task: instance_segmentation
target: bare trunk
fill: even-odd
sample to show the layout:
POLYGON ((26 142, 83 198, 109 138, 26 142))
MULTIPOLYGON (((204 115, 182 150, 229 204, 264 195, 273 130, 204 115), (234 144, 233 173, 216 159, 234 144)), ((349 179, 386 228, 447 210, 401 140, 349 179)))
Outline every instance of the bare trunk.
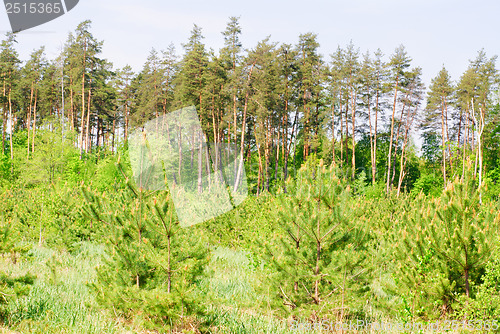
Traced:
POLYGON ((203 159, 203 155, 202 148, 203 150, 202 140, 202 136, 199 132, 198 134, 199 147, 198 158, 198 193, 201 194, 202 192, 202 175, 203 159))
POLYGON ((37 93, 35 93, 35 99, 33 113, 33 122, 32 141, 32 152, 34 152, 35 144, 36 129, 37 113, 37 93))
POLYGON ((264 151, 265 161, 265 180, 266 184, 265 186, 267 191, 269 192, 270 179, 269 170, 270 158, 269 160, 270 152, 270 136, 271 138, 270 131, 270 123, 269 119, 265 121, 266 125, 266 132, 265 147, 264 151))
MULTIPOLYGON (((244 157, 244 144, 246 124, 248 105, 249 92, 247 87, 247 91, 245 96, 245 100, 243 113, 242 128, 241 138, 240 145, 240 154, 237 174, 236 175, 234 187, 234 191, 237 190, 241 181, 241 176, 243 171, 244 157)), ((247 81, 247 85, 248 85, 256 62, 254 62, 251 67, 249 73, 247 81)))
POLYGON ((85 85, 86 55, 86 40, 84 43, 83 65, 82 75, 81 90, 82 111, 81 115, 80 144, 80 159, 82 159, 84 141, 84 137, 85 115, 85 85))
POLYGON ((444 109, 444 105, 442 105, 441 111, 441 115, 442 135, 442 159, 443 177, 444 187, 445 189, 447 184, 446 171, 446 141, 447 143, 445 136, 445 127, 444 114, 445 110, 444 109))
POLYGON ((88 153, 89 153, 91 148, 90 133, 91 129, 90 119, 90 115, 91 109, 90 111, 91 101, 91 88, 89 88, 88 95, 87 112, 86 127, 85 146, 85 152, 88 153))
MULTIPOLYGON (((2 109, 2 125, 3 123, 2 130, 2 154, 6 153, 5 152, 6 131, 6 117, 7 119, 6 110, 6 106, 4 102, 4 106, 2 109)), ((7 96, 6 91, 6 82, 4 78, 3 91, 3 96, 5 97, 7 96)))
POLYGON ((74 103, 73 94, 74 96, 73 87, 72 89, 73 83, 72 78, 70 78, 70 127, 71 131, 74 131, 75 127, 75 120, 74 103))
POLYGON ((376 97, 375 108, 375 116, 374 137, 374 151, 372 167, 372 184, 376 184, 376 165, 377 159, 376 161, 377 155, 377 145, 378 125, 378 118, 379 104, 379 100, 380 94, 379 87, 377 87, 376 97))
POLYGON ((394 127, 394 123, 396 107, 399 78, 398 80, 398 76, 396 79, 396 83, 394 97, 393 108, 391 120, 391 126, 390 141, 389 145, 387 173, 386 186, 386 192, 388 195, 390 188, 390 173, 391 169, 392 149, 393 143, 394 127))
POLYGON ((344 151, 344 137, 343 132, 344 134, 343 125, 343 119, 342 108, 342 104, 341 101, 339 106, 340 118, 340 160, 340 165, 341 169, 343 167, 344 151))
POLYGON ((355 103, 356 97, 356 93, 355 93, 351 91, 351 103, 352 127, 352 171, 351 178, 354 179, 355 177, 356 168, 355 161, 355 148, 356 144, 355 137, 355 114, 356 108, 355 103))
POLYGON ((331 110, 331 121, 332 141, 332 162, 334 169, 336 165, 335 156, 335 143, 336 145, 335 138, 335 100, 333 100, 331 110))
MULTIPOLYGON (((404 171, 404 169, 406 165, 407 160, 406 159, 406 150, 409 136, 409 132, 415 116, 416 115, 416 111, 415 110, 411 117, 410 121, 408 116, 407 119, 404 140, 402 150, 400 162, 400 173, 398 183, 397 196, 398 198, 400 194, 403 181, 406 174, 404 171)), ((410 114, 411 110, 409 110, 410 114)))
MULTIPOLYGON (((9 111, 10 131, 9 139, 10 145, 10 157, 12 161, 14 157, 13 154, 13 137, 15 124, 14 123, 14 118, 12 114, 12 107, 11 92, 11 88, 9 91, 8 97, 9 111)), ((12 167, 11 172, 13 172, 13 164, 12 167)))
POLYGON ((33 105, 34 87, 34 83, 32 82, 30 97, 30 102, 27 118, 27 159, 29 159, 30 153, 30 141, 31 121, 31 117, 33 105))

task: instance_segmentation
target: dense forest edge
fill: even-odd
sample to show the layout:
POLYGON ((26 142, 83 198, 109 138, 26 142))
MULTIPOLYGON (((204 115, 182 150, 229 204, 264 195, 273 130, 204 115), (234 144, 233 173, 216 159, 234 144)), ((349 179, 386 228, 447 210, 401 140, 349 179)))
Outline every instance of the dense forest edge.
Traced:
MULTIPOLYGON (((426 88, 421 71, 401 44, 389 56, 378 50, 363 53, 352 43, 324 57, 314 32, 302 34, 295 45, 276 43, 267 38, 248 50, 242 47, 239 18, 231 17, 223 34, 224 47, 216 52, 204 45, 202 30, 195 24, 180 56, 172 44, 163 50, 152 50, 138 74, 129 66, 117 69, 101 55, 103 42, 92 35, 90 21, 81 22, 68 37, 58 57, 48 60, 43 45, 26 60, 19 59, 15 34, 8 33, 0 43, 0 99, 2 138, 0 160, 0 319, 3 328, 22 333, 234 333, 351 332, 349 328, 320 327, 316 324, 359 323, 438 324, 456 332, 500 331, 500 77, 496 67, 496 57, 479 50, 461 76, 454 81, 444 66, 426 88), (150 190, 135 182, 129 147, 131 134, 146 123, 188 106, 196 109, 206 142, 230 146, 243 157, 248 197, 229 212, 187 228, 181 228, 170 189, 150 190)), ((177 167, 202 166, 202 155, 188 154, 177 167)), ((355 330, 370 332, 367 326, 355 330)))

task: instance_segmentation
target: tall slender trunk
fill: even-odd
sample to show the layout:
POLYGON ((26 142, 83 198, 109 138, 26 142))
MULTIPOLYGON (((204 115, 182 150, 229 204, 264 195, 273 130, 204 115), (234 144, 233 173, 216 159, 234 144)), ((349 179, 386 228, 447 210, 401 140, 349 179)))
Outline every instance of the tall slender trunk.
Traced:
MULTIPOLYGON (((409 120, 408 114, 407 119, 403 144, 401 155, 400 164, 400 173, 398 183, 397 193, 397 197, 399 197, 401 190, 403 180, 406 174, 404 171, 405 166, 407 161, 406 156, 406 150, 409 136, 409 132, 415 116, 416 115, 416 111, 415 110, 411 116, 411 120, 409 120)), ((412 110, 409 110, 409 115, 411 111, 412 110)))
POLYGON ((269 156, 270 158, 270 144, 271 140, 270 127, 270 122, 268 118, 265 123, 266 131, 265 147, 264 151, 265 159, 265 179, 266 185, 265 185, 267 192, 269 192, 270 180, 270 174, 269 169, 270 161, 269 156))
POLYGON ((85 146, 85 153, 89 153, 91 146, 90 134, 91 130, 90 118, 91 108, 90 110, 91 104, 91 92, 92 90, 89 86, 88 95, 87 112, 86 127, 85 146))
POLYGON ((356 100, 356 93, 351 90, 351 105, 352 125, 352 171, 351 178, 354 179, 355 177, 356 168, 355 159, 355 148, 356 144, 355 137, 355 124, 356 100))
POLYGON ((348 118, 350 105, 349 102, 349 98, 347 97, 345 112, 345 136, 344 138, 345 142, 344 146, 345 146, 346 161, 346 165, 348 166, 349 156, 348 144, 349 136, 349 129, 348 118))
POLYGON ((33 103, 34 88, 34 84, 33 81, 31 87, 30 100, 29 109, 27 115, 27 159, 29 159, 30 153, 30 140, 31 122, 31 118, 33 103))
POLYGON ((260 147, 260 144, 257 144, 258 155, 259 167, 258 175, 257 188, 257 196, 260 195, 260 186, 261 188, 263 170, 262 159, 260 147))
MULTIPOLYGON (((244 108, 243 113, 242 128, 240 146, 240 154, 239 159, 238 169, 235 180, 234 189, 235 193, 238 188, 241 181, 241 175, 243 170, 244 158, 244 144, 246 124, 248 106, 249 92, 248 86, 247 89, 245 96, 244 108)), ((256 61, 254 61, 250 69, 247 80, 247 87, 250 81, 251 77, 256 61)))
POLYGON ((339 106, 340 124, 340 165, 341 169, 343 167, 344 151, 344 136, 343 118, 342 107, 341 96, 340 94, 339 106))
MULTIPOLYGON (((5 154, 5 150, 6 132, 6 117, 7 119, 6 111, 6 103, 4 103, 4 105, 2 109, 2 154, 5 154)), ((4 78, 3 83, 3 96, 5 97, 7 96, 6 91, 6 81, 4 78)))
POLYGON ((333 99, 331 109, 331 121, 332 141, 332 163, 334 168, 336 167, 335 154, 335 143, 336 145, 335 136, 335 99, 333 99))
POLYGON ((289 154, 288 137, 288 116, 289 118, 288 111, 288 99, 286 99, 285 104, 285 115, 284 125, 283 146, 283 157, 284 161, 283 172, 283 184, 285 194, 286 192, 286 186, 285 181, 287 180, 288 174, 288 158, 289 154))
POLYGON ((469 102, 467 102, 467 105, 465 119, 466 122, 464 130, 465 130, 464 138, 465 136, 463 148, 462 165, 462 173, 461 180, 463 180, 465 176, 465 175, 466 155, 469 138, 469 102))
POLYGON ((393 143, 394 127, 394 123, 396 107, 398 88, 399 81, 399 77, 396 77, 396 82, 394 96, 393 108, 391 120, 391 126, 390 141, 389 146, 387 171, 386 188, 386 192, 388 195, 390 188, 390 173, 391 169, 392 149, 393 143))
MULTIPOLYGON (((10 157, 12 161, 14 157, 13 154, 13 137, 15 124, 14 123, 14 118, 12 112, 12 106, 11 93, 11 89, 9 89, 8 99, 9 109, 10 132, 9 138, 10 148, 10 157)), ((13 172, 13 164, 12 167, 11 172, 13 172)))
POLYGON ((462 128, 463 116, 463 112, 464 111, 460 110, 459 122, 458 127, 457 145, 457 158, 459 159, 458 155, 460 151, 461 143, 460 143, 462 128))
POLYGON ((116 119, 113 119, 112 132, 112 142, 111 144, 112 152, 115 152, 115 141, 116 125, 116 119))
POLYGON ((37 92, 35 92, 35 99, 33 113, 33 121, 32 140, 32 152, 34 152, 35 144, 36 129, 37 113, 37 103, 38 101, 37 96, 37 92))
POLYGON ((96 133, 96 148, 99 148, 100 142, 100 137, 101 133, 103 135, 102 123, 100 118, 98 117, 97 116, 96 133))
POLYGON ((73 95, 74 97, 73 86, 73 81, 71 77, 70 78, 70 127, 71 131, 74 131, 75 129, 75 121, 76 123, 74 108, 74 102, 73 95))
POLYGON ((441 115, 442 135, 442 159, 443 177, 444 187, 445 189, 447 184, 446 171, 446 147, 447 143, 445 135, 445 122, 444 117, 445 115, 444 98, 443 98, 441 110, 441 115))
POLYGON ((375 182, 374 159, 374 143, 373 128, 372 123, 371 106, 371 102, 369 96, 369 90, 368 93, 368 98, 367 102, 368 110, 369 132, 370 140, 370 155, 371 161, 372 179, 372 183, 374 186, 375 182))
MULTIPOLYGON (((277 131, 278 137, 276 143, 276 149, 277 151, 275 157, 275 171, 274 180, 277 181, 278 177, 278 173, 280 150, 280 145, 281 133, 282 129, 280 129, 277 131)), ((282 117, 282 125, 283 127, 284 120, 282 117)))
MULTIPOLYGON (((295 112, 294 122, 292 126, 292 131, 290 136, 290 140, 287 147, 285 157, 285 176, 284 174, 285 181, 288 177, 288 166, 289 158, 292 146, 294 142, 294 140, 296 129, 298 122, 298 112, 295 112)), ((297 154, 294 154, 292 161, 292 166, 294 166, 295 156, 297 154)), ((284 189, 284 190, 286 194, 286 185, 284 189)), ((294 153, 297 153, 295 151, 294 149, 294 153)))
POLYGON ((448 104, 445 98, 444 101, 444 118, 445 130, 446 136, 447 148, 446 152, 449 157, 448 161, 449 161, 450 168, 453 172, 453 155, 451 151, 451 143, 449 134, 448 119, 448 104))
POLYGON ((82 76, 81 89, 81 97, 82 109, 81 118, 80 149, 80 159, 82 159, 84 141, 84 137, 85 115, 85 82, 86 60, 86 40, 84 43, 83 64, 82 76))
MULTIPOLYGON (((394 159, 394 163, 392 167, 392 170, 391 187, 394 183, 396 172, 396 167, 397 155, 401 130, 405 113, 404 113, 406 109, 407 105, 408 98, 412 92, 412 90, 409 90, 406 94, 403 100, 403 105, 401 111, 400 117, 396 133, 394 149, 393 155, 394 159)), ((409 116, 409 111, 408 114, 409 116)))
POLYGON ((202 148, 203 150, 202 139, 202 134, 200 133, 198 133, 199 148, 198 155, 198 185, 197 183, 198 189, 198 193, 201 194, 203 189, 202 188, 202 179, 203 155, 202 148))
POLYGON ((374 146, 373 144, 374 150, 372 168, 372 184, 376 184, 376 174, 377 166, 376 168, 377 158, 377 145, 378 125, 378 120, 379 104, 379 100, 380 94, 379 87, 377 87, 376 95, 375 108, 375 114, 374 135, 374 146))

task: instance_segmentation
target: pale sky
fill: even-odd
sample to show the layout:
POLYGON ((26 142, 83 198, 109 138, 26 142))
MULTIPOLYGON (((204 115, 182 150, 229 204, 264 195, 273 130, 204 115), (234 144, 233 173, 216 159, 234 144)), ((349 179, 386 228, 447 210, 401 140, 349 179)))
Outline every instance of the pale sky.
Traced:
MULTIPOLYGON (((395 0, 372 1, 368 0, 323 1, 319 0, 296 1, 270 0, 235 1, 223 0, 202 1, 186 0, 182 1, 80 0, 79 4, 64 16, 43 25, 18 34, 18 48, 22 60, 26 60, 33 49, 45 44, 48 57, 53 58, 57 55, 69 32, 74 30, 81 21, 89 18, 92 22, 92 32, 97 39, 104 40, 103 56, 115 64, 115 68, 130 64, 136 71, 140 70, 151 48, 164 49, 172 42, 179 53, 183 52, 181 43, 186 43, 194 23, 198 24, 203 30, 207 47, 217 50, 223 45, 222 33, 230 16, 240 16, 243 48, 252 48, 269 34, 272 41, 296 44, 299 34, 309 32, 317 33, 324 59, 328 60, 339 44, 342 48, 351 41, 363 52, 379 48, 388 56, 401 43, 405 45, 414 65, 422 67, 425 81, 427 85, 444 64, 456 81, 467 66, 468 60, 474 58, 478 50, 484 48, 488 56, 500 55, 500 2, 495 0, 486 1, 428 0, 411 1, 395 0)), ((5 10, 0 10, 0 34, 5 34, 10 28, 5 10)))

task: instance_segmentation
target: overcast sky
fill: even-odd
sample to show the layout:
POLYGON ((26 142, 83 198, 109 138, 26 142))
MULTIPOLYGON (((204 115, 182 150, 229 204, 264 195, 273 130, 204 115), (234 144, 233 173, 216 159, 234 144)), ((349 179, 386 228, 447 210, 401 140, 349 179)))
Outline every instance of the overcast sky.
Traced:
MULTIPOLYGON (((422 67, 425 81, 427 85, 444 64, 456 81, 467 66, 468 60, 475 57, 479 49, 484 48, 488 56, 500 54, 500 1, 420 0, 416 1, 394 0, 371 1, 367 0, 330 0, 282 1, 262 0, 242 1, 216 0, 208 1, 178 0, 174 1, 138 0, 80 0, 79 4, 66 15, 46 24, 18 34, 18 49, 22 59, 26 60, 33 49, 45 44, 48 57, 53 58, 57 55, 69 32, 74 30, 81 21, 89 18, 92 22, 92 32, 97 39, 104 40, 103 56, 113 62, 116 68, 129 64, 136 70, 140 70, 151 48, 162 50, 173 42, 180 54, 194 23, 202 27, 206 46, 218 50, 223 44, 222 33, 230 16, 239 16, 242 29, 242 40, 244 48, 251 48, 270 34, 272 41, 296 44, 300 33, 316 32, 326 61, 339 45, 344 46, 351 41, 363 52, 379 48, 388 56, 400 43, 405 45, 416 66, 422 67)), ((5 10, 0 10, 0 32, 4 34, 11 29, 5 10)))

